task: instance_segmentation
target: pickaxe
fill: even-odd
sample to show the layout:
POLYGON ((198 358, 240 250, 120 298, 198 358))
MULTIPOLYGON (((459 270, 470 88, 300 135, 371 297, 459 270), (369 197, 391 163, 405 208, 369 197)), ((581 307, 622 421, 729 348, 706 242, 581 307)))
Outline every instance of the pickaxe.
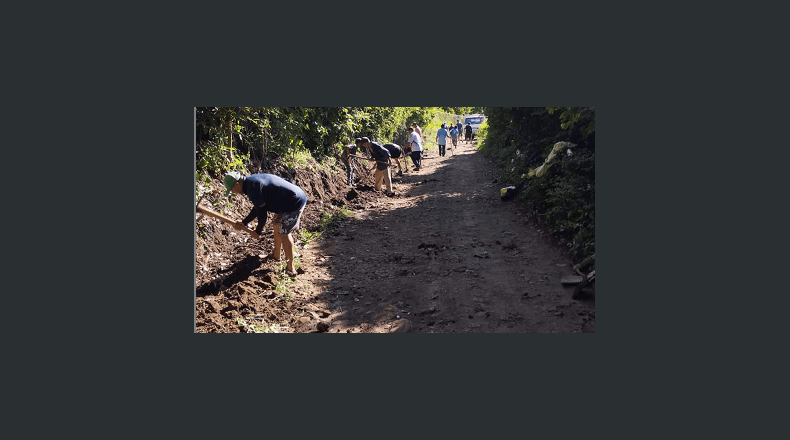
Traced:
MULTIPOLYGON (((199 201, 195 208, 201 212, 205 214, 218 219, 235 227, 238 222, 226 216, 200 205, 199 201)), ((258 234, 254 231, 246 227, 241 228, 255 237, 258 234)))

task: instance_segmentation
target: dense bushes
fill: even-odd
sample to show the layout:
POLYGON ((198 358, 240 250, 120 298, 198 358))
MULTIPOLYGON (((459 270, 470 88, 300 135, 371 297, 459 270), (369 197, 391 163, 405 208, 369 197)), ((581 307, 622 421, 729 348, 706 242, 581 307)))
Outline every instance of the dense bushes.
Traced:
POLYGON ((484 108, 483 113, 489 118, 478 134, 481 152, 492 159, 496 165, 500 178, 509 184, 520 186, 519 200, 526 205, 531 217, 543 225, 556 237, 568 247, 575 259, 595 253, 595 109, 591 107, 531 108, 527 107, 501 108, 484 108), (553 164, 543 177, 528 177, 529 170, 541 166, 555 144, 563 141, 575 144, 570 153, 565 150, 553 160, 553 164))
MULTIPOLYGON (((254 172, 269 168, 271 159, 292 165, 302 162, 305 157, 310 156, 320 162, 335 156, 342 146, 353 142, 353 138, 365 136, 376 141, 403 144, 408 140, 408 127, 413 121, 423 127, 438 126, 442 118, 446 119, 451 115, 444 111, 450 108, 426 107, 199 107, 195 109, 196 123, 196 159, 197 181, 220 177, 226 171, 234 170, 254 172)), ((451 109, 457 111, 478 110, 468 107, 451 109)))
POLYGON ((407 138, 407 124, 414 122, 422 125, 432 120, 438 108, 422 107, 199 107, 195 109, 196 125, 196 168, 198 181, 218 177, 228 170, 239 170, 253 172, 268 168, 270 160, 279 159, 286 163, 298 163, 300 157, 311 156, 319 161, 333 157, 342 145, 352 143, 354 138, 365 136, 378 141, 404 143, 407 138))

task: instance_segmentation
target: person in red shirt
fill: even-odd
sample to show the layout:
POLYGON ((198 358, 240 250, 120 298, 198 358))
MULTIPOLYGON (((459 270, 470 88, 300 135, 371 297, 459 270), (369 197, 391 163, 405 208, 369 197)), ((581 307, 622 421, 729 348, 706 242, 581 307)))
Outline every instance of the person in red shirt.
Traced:
POLYGON ((412 124, 412 126, 415 132, 422 138, 422 133, 420 128, 416 122, 412 124))

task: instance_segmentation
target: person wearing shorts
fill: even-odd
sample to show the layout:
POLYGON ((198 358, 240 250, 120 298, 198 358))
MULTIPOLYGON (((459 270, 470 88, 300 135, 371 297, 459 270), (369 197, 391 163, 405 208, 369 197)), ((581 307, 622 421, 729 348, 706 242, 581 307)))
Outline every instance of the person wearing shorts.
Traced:
POLYGON ((246 195, 253 205, 252 210, 245 219, 234 224, 233 227, 240 230, 245 229, 247 224, 257 217, 257 225, 253 235, 254 238, 261 238, 261 234, 267 220, 267 212, 273 212, 272 225, 274 244, 272 255, 275 260, 280 260, 283 249, 286 257, 286 270, 289 275, 296 276, 293 265, 294 242, 291 233, 300 227, 300 219, 307 201, 306 195, 301 188, 276 175, 262 173, 254 174, 244 177, 235 172, 226 174, 223 180, 226 190, 226 197, 232 192, 246 195))
POLYGON ((452 127, 451 131, 450 129, 450 134, 452 142, 453 148, 457 147, 458 137, 459 132, 458 131, 456 127, 452 127))
POLYGON ((387 143, 382 146, 390 152, 390 157, 395 160, 399 170, 398 175, 401 176, 403 175, 403 168, 405 168, 408 173, 408 169, 402 147, 396 144, 391 143, 387 143), (400 162, 400 158, 403 156, 404 162, 404 166, 402 169, 400 162))

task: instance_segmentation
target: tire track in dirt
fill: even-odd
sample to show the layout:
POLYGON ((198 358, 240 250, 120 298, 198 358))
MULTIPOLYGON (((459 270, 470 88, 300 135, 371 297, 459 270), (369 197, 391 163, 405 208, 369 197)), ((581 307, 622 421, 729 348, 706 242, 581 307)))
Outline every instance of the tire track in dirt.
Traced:
POLYGON ((365 210, 356 212, 352 218, 344 221, 340 232, 303 251, 311 279, 322 280, 320 292, 313 298, 329 313, 321 330, 332 332, 595 332, 594 298, 571 300, 573 288, 560 285, 560 277, 573 274, 570 262, 533 227, 527 224, 516 204, 499 201, 500 184, 494 184, 490 165, 470 145, 462 143, 451 155, 427 159, 421 171, 408 173, 402 178, 394 178, 396 197, 383 196, 365 210))

